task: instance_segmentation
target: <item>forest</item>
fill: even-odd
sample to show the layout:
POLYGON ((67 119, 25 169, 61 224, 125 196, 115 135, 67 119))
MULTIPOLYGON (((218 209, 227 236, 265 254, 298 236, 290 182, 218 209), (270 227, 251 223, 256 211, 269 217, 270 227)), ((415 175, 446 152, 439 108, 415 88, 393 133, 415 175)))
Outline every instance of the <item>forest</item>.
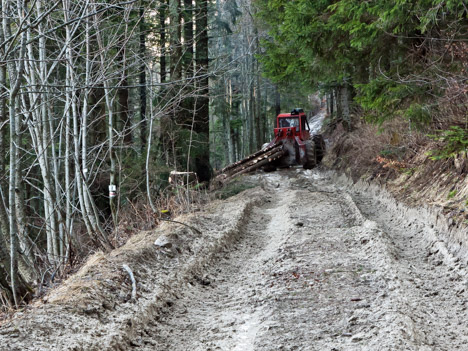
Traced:
POLYGON ((351 0, 127 0, 2 0, 0 35, 0 143, 0 249, 0 305, 6 308, 22 305, 74 270, 85 257, 96 250, 109 251, 121 245, 134 232, 153 227, 170 206, 189 206, 193 192, 205 190, 215 171, 256 151, 270 138, 275 115, 299 106, 308 111, 316 111, 322 100, 326 101, 329 125, 340 121, 350 131, 359 123, 376 124, 384 129, 386 120, 399 120, 410 132, 420 131, 440 141, 440 148, 432 152, 433 159, 450 158, 466 150, 468 139, 468 10, 466 0, 387 0, 375 2, 351 0), (195 172, 200 183, 193 188, 173 189, 166 183, 172 170, 195 172))

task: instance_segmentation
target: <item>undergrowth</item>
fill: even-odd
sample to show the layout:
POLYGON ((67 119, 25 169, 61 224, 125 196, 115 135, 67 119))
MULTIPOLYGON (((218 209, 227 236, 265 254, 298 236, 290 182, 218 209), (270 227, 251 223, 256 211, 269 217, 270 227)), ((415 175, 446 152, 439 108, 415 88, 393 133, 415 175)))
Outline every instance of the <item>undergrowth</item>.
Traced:
POLYGON ((207 201, 207 195, 198 185, 188 186, 177 186, 167 187, 165 190, 161 191, 155 200, 153 200, 156 211, 154 211, 148 203, 146 196, 128 204, 125 209, 121 211, 119 225, 114 230, 112 234, 112 239, 116 247, 122 246, 131 236, 141 231, 154 229, 162 220, 174 218, 181 214, 189 212, 203 203, 207 201))
POLYGON ((429 151, 429 155, 432 160, 438 160, 452 158, 456 157, 461 152, 466 152, 468 148, 468 129, 457 126, 451 126, 448 130, 444 130, 440 132, 436 135, 431 135, 429 136, 435 140, 443 143, 442 148, 434 150, 429 151))

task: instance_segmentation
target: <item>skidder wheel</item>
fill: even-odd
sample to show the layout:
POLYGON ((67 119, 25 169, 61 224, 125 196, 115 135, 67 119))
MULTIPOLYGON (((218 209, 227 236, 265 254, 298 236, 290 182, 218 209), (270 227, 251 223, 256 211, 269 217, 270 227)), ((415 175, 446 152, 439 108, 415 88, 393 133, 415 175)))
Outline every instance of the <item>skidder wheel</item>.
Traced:
POLYGON ((263 171, 266 172, 273 172, 277 170, 277 164, 276 160, 275 160, 263 166, 263 171))
POLYGON ((264 166, 263 167, 264 172, 272 172, 276 171, 277 168, 276 165, 272 164, 268 164, 264 166))
POLYGON ((316 149, 315 144, 312 140, 309 140, 305 141, 306 148, 307 160, 305 164, 303 166, 304 169, 310 169, 314 168, 317 164, 316 159, 316 149))
POLYGON ((322 160, 325 154, 325 142, 323 136, 320 134, 315 134, 312 139, 315 145, 316 158, 317 164, 321 163, 322 160))

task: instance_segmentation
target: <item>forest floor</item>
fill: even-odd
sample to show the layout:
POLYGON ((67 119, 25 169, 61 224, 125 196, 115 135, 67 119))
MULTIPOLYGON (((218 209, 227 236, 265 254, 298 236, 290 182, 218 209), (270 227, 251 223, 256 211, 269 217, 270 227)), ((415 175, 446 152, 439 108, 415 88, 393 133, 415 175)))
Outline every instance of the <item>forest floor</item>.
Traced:
POLYGON ((110 255, 98 255, 59 289, 0 328, 0 345, 6 350, 325 350, 468 350, 468 277, 466 253, 460 250, 455 253, 445 244, 445 236, 429 212, 408 209, 377 188, 350 183, 331 172, 292 168, 268 174, 260 173, 243 177, 243 182, 258 186, 222 201, 216 201, 199 212, 177 219, 197 228, 200 232, 172 223, 134 237, 123 247, 110 255), (129 279, 120 266, 125 263, 133 269, 137 283, 137 298, 131 300, 129 279))

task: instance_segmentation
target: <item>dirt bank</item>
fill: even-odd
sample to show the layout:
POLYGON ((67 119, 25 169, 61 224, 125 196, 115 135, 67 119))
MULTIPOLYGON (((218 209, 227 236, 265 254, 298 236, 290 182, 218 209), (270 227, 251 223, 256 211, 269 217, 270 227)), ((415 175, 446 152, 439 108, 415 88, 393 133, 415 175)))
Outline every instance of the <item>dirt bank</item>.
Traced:
MULTIPOLYGON (((360 121, 354 121, 354 128, 351 132, 347 132, 340 123, 331 125, 326 132, 329 149, 323 163, 329 168, 345 174, 355 182, 359 181, 368 182, 384 187, 388 191, 399 201, 413 207, 430 207, 432 211, 436 210, 447 218, 451 230, 464 230, 468 233, 468 155, 466 150, 452 157, 435 161, 430 158, 431 151, 439 149, 444 146, 434 141, 423 132, 415 130, 408 130, 408 125, 401 121, 394 121, 386 122, 380 129, 376 126, 367 124, 360 121)), ((468 238, 458 238, 464 240, 463 245, 468 245, 468 238)))

